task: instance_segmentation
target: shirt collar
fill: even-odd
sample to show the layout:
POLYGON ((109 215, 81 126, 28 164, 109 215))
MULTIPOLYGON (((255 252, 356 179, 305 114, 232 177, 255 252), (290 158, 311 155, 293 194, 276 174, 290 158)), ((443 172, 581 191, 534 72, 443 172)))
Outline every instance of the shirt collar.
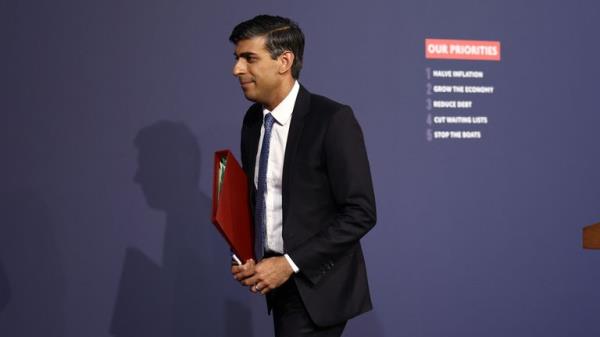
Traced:
POLYGON ((299 90, 300 86, 298 81, 296 80, 292 88, 286 97, 271 111, 263 107, 263 118, 266 114, 271 113, 277 123, 281 125, 285 125, 290 121, 291 117, 299 90))

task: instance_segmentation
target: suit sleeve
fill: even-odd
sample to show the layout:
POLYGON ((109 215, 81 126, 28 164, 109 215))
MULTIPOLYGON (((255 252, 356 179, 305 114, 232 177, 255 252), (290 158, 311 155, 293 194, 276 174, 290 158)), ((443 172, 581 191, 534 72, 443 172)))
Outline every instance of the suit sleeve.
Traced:
POLYGON ((324 142, 324 154, 331 191, 338 211, 332 222, 310 239, 288 253, 293 261, 297 264, 300 270, 313 284, 317 284, 324 275, 335 266, 336 261, 356 245, 359 241, 376 223, 376 207, 368 159, 361 129, 349 106, 343 106, 340 110, 333 114, 328 127, 324 142))

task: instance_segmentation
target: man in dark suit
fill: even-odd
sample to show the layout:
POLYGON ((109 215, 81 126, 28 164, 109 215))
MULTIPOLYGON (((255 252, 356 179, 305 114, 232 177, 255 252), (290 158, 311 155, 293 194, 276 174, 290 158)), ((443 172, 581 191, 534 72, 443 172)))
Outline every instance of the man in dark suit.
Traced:
POLYGON ((248 110, 243 121, 241 140, 242 163, 249 179, 251 207, 253 211, 260 261, 248 260, 241 266, 232 266, 232 272, 236 279, 256 293, 266 294, 268 306, 273 313, 276 336, 341 336, 347 320, 372 308, 360 239, 376 224, 376 210, 368 160, 361 130, 350 107, 309 92, 297 82, 302 65, 304 36, 297 24, 286 18, 262 15, 236 25, 229 39, 235 45, 236 62, 232 73, 238 78, 246 99, 255 102, 248 110))

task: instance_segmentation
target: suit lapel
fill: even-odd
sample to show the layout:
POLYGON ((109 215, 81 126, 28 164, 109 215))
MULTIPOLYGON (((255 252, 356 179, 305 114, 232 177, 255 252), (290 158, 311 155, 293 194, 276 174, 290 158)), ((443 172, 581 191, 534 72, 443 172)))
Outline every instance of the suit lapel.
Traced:
MULTIPOLYGON (((256 104, 253 108, 252 115, 252 119, 248 126, 248 133, 247 137, 248 145, 248 151, 247 153, 249 166, 248 169, 249 175, 248 179, 253 193, 255 190, 254 183, 254 179, 256 160, 260 135, 262 124, 262 109, 260 105, 256 104)), ((252 199, 254 195, 252 192, 252 199)))
POLYGON ((301 86, 295 103, 293 112, 285 150, 283 170, 282 193, 283 225, 285 230, 286 215, 289 202, 291 181, 293 180, 292 169, 304 125, 304 116, 310 112, 310 93, 302 86, 301 86))

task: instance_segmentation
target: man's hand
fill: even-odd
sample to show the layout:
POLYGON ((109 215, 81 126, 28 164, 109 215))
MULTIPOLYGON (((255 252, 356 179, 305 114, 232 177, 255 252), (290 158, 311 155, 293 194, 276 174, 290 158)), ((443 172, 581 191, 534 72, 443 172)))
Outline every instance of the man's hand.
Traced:
POLYGON ((255 273, 255 267, 256 265, 253 259, 249 259, 242 265, 232 264, 232 266, 231 271, 235 279, 241 283, 246 279, 254 275, 255 273))
POLYGON ((245 278, 241 281, 244 285, 249 286, 251 291, 255 293, 259 292, 263 295, 276 288, 277 288, 287 281, 293 273, 293 269, 289 264, 285 257, 281 256, 263 259, 253 267, 253 275, 249 277, 245 278))

